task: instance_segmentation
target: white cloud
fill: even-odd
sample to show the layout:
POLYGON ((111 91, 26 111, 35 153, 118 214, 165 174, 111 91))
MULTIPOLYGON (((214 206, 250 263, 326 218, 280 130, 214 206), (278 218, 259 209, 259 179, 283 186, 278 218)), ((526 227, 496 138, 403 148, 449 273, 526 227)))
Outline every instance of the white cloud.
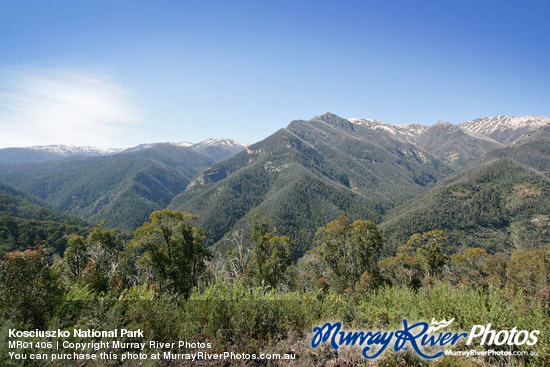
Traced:
POLYGON ((86 145, 105 147, 121 146, 121 141, 129 124, 140 122, 140 113, 131 101, 128 92, 112 81, 108 76, 75 70, 43 68, 8 70, 0 78, 0 147, 6 147, 55 144, 86 145))

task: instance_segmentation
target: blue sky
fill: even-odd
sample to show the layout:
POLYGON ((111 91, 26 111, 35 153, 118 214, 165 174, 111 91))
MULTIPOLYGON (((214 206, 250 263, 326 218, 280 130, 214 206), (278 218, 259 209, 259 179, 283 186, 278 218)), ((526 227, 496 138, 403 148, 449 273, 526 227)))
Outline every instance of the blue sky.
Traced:
POLYGON ((458 123, 480 117, 499 115, 550 115, 550 2, 542 1, 138 1, 109 0, 39 1, 12 0, 0 2, 0 147, 52 144, 63 144, 123 147, 158 141, 198 141, 213 137, 228 137, 248 144, 262 139, 296 119, 306 119, 328 111, 347 117, 375 118, 391 123, 432 123, 442 120, 458 123))

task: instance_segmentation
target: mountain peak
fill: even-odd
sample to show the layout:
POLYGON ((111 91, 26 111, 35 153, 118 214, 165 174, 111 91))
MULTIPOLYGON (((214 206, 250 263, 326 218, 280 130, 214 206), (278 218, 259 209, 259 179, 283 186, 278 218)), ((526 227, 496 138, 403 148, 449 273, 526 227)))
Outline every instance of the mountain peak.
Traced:
POLYGON ((313 119, 317 120, 321 120, 327 122, 335 118, 341 119, 343 118, 339 116, 330 112, 326 112, 326 113, 315 116, 313 119))
POLYGON ((312 120, 319 120, 324 122, 332 126, 342 129, 350 131, 354 131, 354 125, 349 121, 337 115, 327 112, 327 113, 320 115, 315 116, 312 120))
POLYGON ((198 152, 206 154, 210 156, 216 161, 222 160, 227 158, 247 148, 247 146, 230 139, 224 138, 211 138, 192 145, 190 148, 198 152))
POLYGON ((193 147, 210 146, 214 146, 235 147, 242 148, 242 149, 246 148, 246 145, 235 141, 231 139, 223 138, 210 138, 195 144, 191 144, 193 145, 193 147))

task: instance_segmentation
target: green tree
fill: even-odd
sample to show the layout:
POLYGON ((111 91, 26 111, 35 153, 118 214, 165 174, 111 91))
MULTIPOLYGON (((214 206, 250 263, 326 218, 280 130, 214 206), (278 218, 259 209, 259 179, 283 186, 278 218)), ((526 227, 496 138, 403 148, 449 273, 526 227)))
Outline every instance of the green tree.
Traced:
POLYGON ((326 280, 325 276, 327 267, 326 263, 319 253, 319 249, 314 249, 306 252, 297 262, 297 267, 296 286, 304 292, 320 287, 326 290, 326 280))
POLYGON ((450 259, 451 263, 452 274, 459 283, 467 283, 474 286, 488 286, 489 275, 488 262, 492 256, 487 253, 487 251, 481 248, 469 248, 464 251, 464 253, 457 253, 452 255, 450 259))
POLYGON ((93 230, 86 238, 78 235, 74 235, 69 239, 67 248, 64 255, 64 260, 71 274, 78 278, 93 290, 99 292, 105 292, 116 283, 121 283, 118 277, 120 261, 119 260, 120 249, 122 248, 122 241, 120 233, 113 229, 106 229, 99 227, 93 230))
POLYGON ((203 245, 207 237, 206 231, 198 226, 193 226, 197 219, 195 215, 167 209, 153 212, 150 216, 150 222, 146 222, 140 227, 136 229, 133 244, 136 250, 141 253, 141 260, 152 268, 154 276, 162 290, 167 288, 176 293, 188 298, 192 289, 197 283, 199 277, 205 269, 205 260, 211 257, 210 252, 203 245))
POLYGON ((270 226, 267 217, 260 220, 255 220, 251 235, 254 245, 252 252, 251 270, 250 274, 258 284, 264 284, 275 288, 287 282, 286 272, 291 264, 291 258, 293 243, 288 236, 277 236, 270 232, 270 226))
POLYGON ((432 276, 439 275, 444 265, 449 262, 449 257, 443 253, 443 249, 447 243, 447 234, 441 230, 434 230, 421 234, 418 233, 411 236, 407 244, 409 246, 416 249, 418 254, 424 258, 427 272, 427 276, 432 276))
POLYGON ((550 244, 543 248, 535 248, 529 251, 521 250, 514 251, 510 257, 508 269, 509 284, 514 288, 524 290, 528 295, 533 296, 538 294, 544 297, 550 290, 550 244))
POLYGON ((79 235, 73 235, 68 241, 68 245, 65 251, 64 258, 67 265, 72 275, 78 278, 82 277, 82 273, 86 266, 88 262, 87 243, 85 238, 79 235))
POLYGON ((34 248, 7 253, 4 260, 0 262, 0 307, 8 317, 14 320, 22 326, 33 328, 41 328, 46 327, 48 316, 52 314, 58 302, 62 296, 62 289, 57 276, 51 269, 49 265, 50 259, 43 246, 43 245, 34 248))
POLYGON ((391 280, 392 283, 397 284, 404 285, 415 290, 420 288, 425 274, 423 259, 414 252, 412 246, 405 244, 398 248, 397 254, 393 257, 389 257, 379 261, 379 265, 382 273, 391 280))
POLYGON ((379 277, 378 259, 385 240, 379 232, 376 225, 370 221, 359 220, 352 222, 347 218, 343 216, 336 220, 327 224, 326 227, 319 228, 316 235, 321 244, 321 255, 327 263, 335 275, 340 288, 354 287, 356 283, 364 273, 375 282, 379 277))

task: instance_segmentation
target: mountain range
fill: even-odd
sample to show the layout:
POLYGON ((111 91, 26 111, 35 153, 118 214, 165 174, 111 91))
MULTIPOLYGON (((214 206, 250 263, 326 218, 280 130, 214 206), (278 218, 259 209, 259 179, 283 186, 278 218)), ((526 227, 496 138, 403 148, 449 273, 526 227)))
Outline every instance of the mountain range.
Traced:
POLYGON ((120 148, 113 148, 109 149, 96 147, 86 146, 81 147, 66 145, 55 145, 35 146, 19 148, 6 148, 0 149, 0 163, 24 163, 66 159, 69 158, 80 158, 106 156, 127 152, 131 152, 149 148, 159 144, 164 144, 183 147, 205 154, 215 161, 224 159, 237 152, 244 149, 246 145, 234 141, 230 139, 208 139, 195 144, 190 142, 172 143, 163 143, 143 144, 133 147, 124 149, 120 148))
POLYGON ((64 159, 57 157, 52 160, 21 163, 18 159, 14 162, 0 164, 1 181, 43 200, 56 209, 95 222, 105 220, 107 225, 126 230, 132 230, 143 223, 152 211, 164 208, 174 196, 183 190, 194 176, 206 167, 244 147, 238 143, 224 139, 207 141, 197 144, 184 144, 162 143, 145 145, 102 156, 85 157, 72 155, 64 159))
MULTIPOLYGON (((527 146, 512 143, 528 134, 540 136, 545 127, 546 118, 539 118, 537 124, 524 124, 534 118, 506 118, 507 125, 523 130, 519 136, 509 129, 503 129, 502 119, 478 119, 477 124, 485 126, 481 134, 471 130, 476 125, 469 123, 457 125, 441 122, 432 126, 414 125, 392 125, 372 119, 345 119, 328 113, 309 120, 298 120, 264 140, 248 147, 248 149, 201 172, 186 189, 172 200, 169 207, 198 214, 201 224, 211 233, 211 241, 224 251, 228 245, 223 239, 228 233, 250 227, 253 216, 257 214, 269 217, 277 229, 295 239, 299 254, 314 246, 313 239, 316 229, 341 215, 347 215, 353 219, 370 218, 386 229, 390 251, 412 234, 422 230, 432 230, 439 225, 436 220, 397 229, 389 224, 397 214, 409 209, 409 200, 434 196, 446 181, 461 173, 468 177, 470 171, 478 169, 476 163, 508 156, 520 165, 514 167, 520 170, 524 165, 543 173, 545 165, 535 163, 549 157, 543 152, 520 157, 527 146), (495 132, 508 146, 489 137, 495 132)), ((457 228, 456 239, 463 233, 458 223, 441 227, 449 231, 457 228)), ((454 204, 440 201, 425 210, 432 210, 454 204)), ((508 224, 500 229, 508 239, 511 235, 508 224)), ((545 144, 530 138, 528 146, 545 144)), ((493 245, 492 248, 505 249, 505 245, 493 245)), ((469 226, 470 233, 481 227, 469 226)), ((467 245, 473 247, 475 240, 470 240, 467 245)), ((508 175, 509 171, 501 171, 500 175, 508 175)), ((471 200, 483 200, 482 196, 471 200)), ((482 243, 478 246, 492 247, 482 243)), ((508 248, 513 241, 507 241, 508 248)))
POLYGON ((517 117, 503 116, 483 118, 455 125, 443 121, 432 125, 395 125, 372 119, 353 118, 345 119, 329 112, 307 120, 296 120, 260 142, 247 146, 225 139, 212 139, 198 144, 184 143, 145 144, 125 150, 107 151, 79 148, 42 147, 0 149, 0 181, 37 198, 57 210, 95 222, 105 220, 108 226, 131 231, 145 221, 151 211, 167 207, 197 214, 200 224, 210 233, 209 243, 222 252, 230 249, 231 243, 225 240, 234 231, 249 230, 255 214, 268 217, 278 233, 290 236, 295 241, 296 257, 315 246, 314 237, 316 229, 343 214, 353 219, 369 219, 378 223, 387 239, 387 253, 391 252, 412 234, 438 228, 450 233, 450 248, 483 247, 492 252, 506 252, 516 248, 528 248, 548 242, 549 219, 550 137, 550 118, 534 116, 517 117))

